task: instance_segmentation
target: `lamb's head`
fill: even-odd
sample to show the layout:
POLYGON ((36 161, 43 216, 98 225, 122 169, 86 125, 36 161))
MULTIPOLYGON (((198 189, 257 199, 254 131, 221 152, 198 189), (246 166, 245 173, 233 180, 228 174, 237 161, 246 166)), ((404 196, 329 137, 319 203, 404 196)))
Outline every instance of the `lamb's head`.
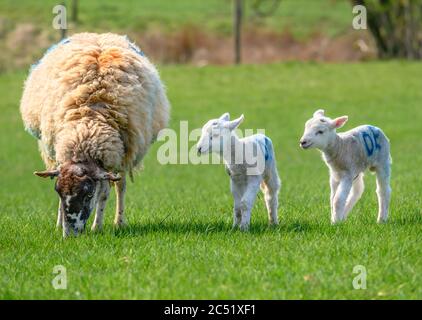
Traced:
POLYGON ((244 118, 243 114, 238 118, 230 122, 230 117, 229 113, 224 113, 220 118, 216 119, 209 120, 203 127, 201 136, 197 144, 197 150, 199 155, 210 153, 208 152, 222 153, 224 149, 224 145, 230 142, 231 132, 237 128, 240 125, 244 118))
POLYGON ((36 175, 44 178, 48 177, 53 178, 57 177, 55 185, 55 189, 61 200, 61 211, 64 219, 63 224, 63 232, 64 236, 71 234, 77 235, 84 230, 87 221, 97 202, 101 184, 105 181, 118 181, 120 176, 112 173, 106 172, 97 165, 92 162, 80 163, 66 162, 56 170, 51 170, 33 173, 36 175))
POLYGON ((334 119, 329 118, 324 115, 324 110, 319 109, 313 115, 313 117, 306 122, 305 127, 304 133, 300 141, 300 147, 304 149, 313 148, 317 148, 323 150, 329 145, 330 141, 332 141, 336 134, 336 129, 340 128, 347 122, 348 118, 347 116, 344 116, 334 119))

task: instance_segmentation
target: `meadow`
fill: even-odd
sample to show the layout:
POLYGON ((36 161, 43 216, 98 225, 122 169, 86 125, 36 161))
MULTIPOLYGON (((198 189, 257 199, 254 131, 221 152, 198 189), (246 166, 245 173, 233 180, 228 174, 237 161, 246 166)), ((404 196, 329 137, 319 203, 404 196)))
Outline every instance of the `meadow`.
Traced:
POLYGON ((280 194, 279 227, 269 229, 262 196, 258 198, 253 211, 250 233, 232 231, 232 199, 229 190, 229 179, 222 165, 159 165, 156 154, 161 143, 156 143, 145 159, 144 168, 128 186, 127 209, 128 228, 115 231, 112 226, 114 194, 108 204, 103 232, 96 234, 89 232, 77 238, 62 239, 61 233, 55 229, 57 199, 52 182, 35 177, 32 172, 43 168, 35 140, 23 130, 18 107, 26 72, 15 72, 0 75, 0 169, 0 299, 227 299, 422 299, 422 214, 421 181, 422 145, 420 141, 422 117, 421 64, 402 62, 374 62, 357 64, 287 63, 257 66, 219 67, 161 66, 160 70, 172 104, 171 128, 178 130, 180 120, 188 120, 190 129, 202 126, 205 121, 228 111, 233 117, 245 113, 244 129, 264 129, 273 141, 283 186, 280 194), (350 115, 345 130, 366 122, 381 127, 391 139, 393 162, 392 186, 393 190, 389 223, 382 225, 376 223, 377 207, 374 176, 366 174, 366 191, 346 222, 335 226, 330 225, 328 171, 316 150, 304 151, 297 146, 305 121, 320 107, 325 108, 329 116, 350 115), (55 290, 51 285, 54 265, 63 265, 67 268, 68 284, 67 290, 55 290), (367 271, 367 290, 355 290, 352 285, 355 265, 364 265, 367 271))

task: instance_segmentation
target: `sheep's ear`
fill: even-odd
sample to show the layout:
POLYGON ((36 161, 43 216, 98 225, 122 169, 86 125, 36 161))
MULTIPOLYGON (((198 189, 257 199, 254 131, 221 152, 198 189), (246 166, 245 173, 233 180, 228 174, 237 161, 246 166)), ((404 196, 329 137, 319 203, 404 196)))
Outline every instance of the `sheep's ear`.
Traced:
POLYGON ((315 111, 313 115, 314 118, 319 117, 320 117, 324 116, 325 112, 323 109, 318 109, 320 110, 315 111))
POLYGON ((230 116, 229 113, 225 113, 221 116, 220 116, 219 120, 222 121, 228 121, 230 120, 230 116))
POLYGON ((121 176, 119 174, 115 174, 110 172, 102 172, 97 175, 97 179, 102 180, 106 180, 113 181, 113 182, 121 180, 121 176))
POLYGON ((244 120, 244 116, 243 113, 240 117, 232 121, 227 122, 225 125, 225 127, 232 131, 233 130, 237 128, 243 121, 244 120))
POLYGON ((337 129, 343 127, 344 125, 348 120, 348 116, 341 116, 343 117, 339 117, 333 120, 332 123, 333 128, 337 129))
POLYGON ((59 174, 59 170, 48 170, 44 171, 35 171, 34 174, 40 177, 45 178, 49 177, 52 178, 57 177, 59 174))

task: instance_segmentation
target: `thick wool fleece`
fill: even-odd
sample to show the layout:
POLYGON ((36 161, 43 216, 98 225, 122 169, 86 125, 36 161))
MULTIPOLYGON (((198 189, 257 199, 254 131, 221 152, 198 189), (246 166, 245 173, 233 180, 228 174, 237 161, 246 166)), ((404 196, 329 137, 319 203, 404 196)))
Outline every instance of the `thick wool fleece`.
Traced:
POLYGON ((126 37, 113 34, 80 33, 74 35, 64 42, 59 43, 54 49, 47 52, 39 64, 34 67, 26 82, 20 108, 26 129, 39 138, 40 151, 47 168, 52 169, 70 160, 77 162, 89 160, 94 160, 106 170, 115 171, 131 171, 145 155, 150 145, 155 139, 159 131, 167 125, 169 117, 169 106, 164 87, 155 68, 126 37))

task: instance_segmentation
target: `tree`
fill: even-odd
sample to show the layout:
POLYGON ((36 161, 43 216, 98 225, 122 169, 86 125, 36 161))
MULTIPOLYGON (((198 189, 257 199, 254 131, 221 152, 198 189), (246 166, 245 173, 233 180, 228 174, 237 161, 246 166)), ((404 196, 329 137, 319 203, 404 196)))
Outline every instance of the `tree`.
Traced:
POLYGON ((422 0, 351 0, 353 5, 363 5, 367 10, 367 25, 375 40, 380 58, 393 58, 422 59, 422 0))

